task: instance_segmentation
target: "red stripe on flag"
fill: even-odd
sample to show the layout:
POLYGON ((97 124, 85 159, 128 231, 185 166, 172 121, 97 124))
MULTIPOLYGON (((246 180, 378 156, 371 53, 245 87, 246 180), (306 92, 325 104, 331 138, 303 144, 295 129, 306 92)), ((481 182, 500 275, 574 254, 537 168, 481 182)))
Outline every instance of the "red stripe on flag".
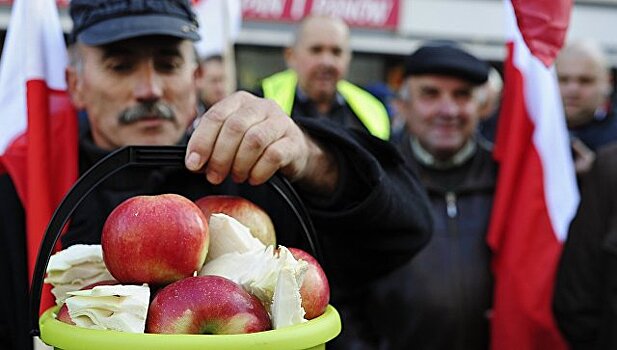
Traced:
MULTIPOLYGON (((77 177, 78 172, 77 137, 77 117, 66 92, 50 90, 43 80, 27 81, 27 93, 28 131, 10 144, 2 158, 3 162, 14 184, 26 211, 27 256, 29 279, 31 281, 40 243, 53 212, 77 177)), ((51 294, 49 285, 45 285, 41 305, 42 311, 55 304, 51 294)))
POLYGON ((565 349, 566 345, 558 331, 552 315, 551 304, 556 267, 561 250, 561 245, 554 232, 545 201, 544 178, 542 163, 533 141, 534 124, 526 108, 523 74, 512 63, 514 45, 508 44, 508 58, 504 64, 506 83, 499 124, 495 156, 500 165, 500 169, 487 241, 494 253, 492 266, 495 277, 494 302, 491 324, 491 349, 552 349, 565 349))
POLYGON ((26 219, 29 280, 32 281, 33 269, 39 246, 45 231, 47 223, 51 217, 53 210, 51 183, 55 177, 51 168, 50 156, 48 147, 51 143, 50 113, 48 99, 47 87, 44 81, 36 80, 27 82, 26 95, 28 118, 28 125, 33 126, 28 128, 27 133, 28 144, 26 161, 27 171, 27 181, 24 205, 29 210, 26 219))
POLYGON ((512 0, 512 4, 515 12, 520 32, 532 54, 543 62, 547 67, 551 65, 561 48, 567 32, 572 4, 572 0, 512 0))
MULTIPOLYGON (((14 263, 21 264, 26 260, 29 277, 31 281, 39 246, 48 222, 54 210, 77 177, 78 170, 77 149, 77 119, 76 114, 65 91, 66 85, 64 74, 68 58, 56 6, 52 0, 25 0, 15 2, 12 8, 10 21, 0 67, 0 106, 4 114, 0 121, 0 161, 14 184, 25 211, 26 225, 26 258, 14 263)), ((53 304, 52 297, 47 288, 42 297, 43 308, 53 304)))

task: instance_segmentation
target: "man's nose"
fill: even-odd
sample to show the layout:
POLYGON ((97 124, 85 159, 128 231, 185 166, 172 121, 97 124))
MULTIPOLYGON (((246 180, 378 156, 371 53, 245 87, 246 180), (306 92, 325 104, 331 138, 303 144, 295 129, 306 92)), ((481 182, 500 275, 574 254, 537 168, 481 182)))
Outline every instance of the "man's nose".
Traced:
POLYGON ((323 65, 329 66, 334 65, 335 61, 335 56, 333 53, 326 51, 325 51, 321 53, 319 57, 320 63, 323 65))
POLYGON ((137 80, 134 87, 134 94, 136 99, 142 101, 152 101, 161 98, 163 91, 161 76, 156 71, 156 70, 151 62, 142 64, 136 75, 137 75, 137 80))
POLYGON ((570 94, 574 93, 578 91, 580 87, 580 85, 577 81, 573 80, 567 80, 569 81, 562 82, 560 83, 560 87, 562 91, 566 94, 570 94))
POLYGON ((440 101, 438 106, 439 114, 443 115, 444 116, 454 116, 458 115, 460 109, 458 104, 456 102, 453 97, 449 96, 444 96, 440 101))

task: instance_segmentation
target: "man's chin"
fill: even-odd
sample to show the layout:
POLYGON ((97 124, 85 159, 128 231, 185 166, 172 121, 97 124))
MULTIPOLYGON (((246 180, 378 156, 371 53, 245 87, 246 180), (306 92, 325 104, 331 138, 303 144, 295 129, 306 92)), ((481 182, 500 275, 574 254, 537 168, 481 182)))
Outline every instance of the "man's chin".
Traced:
POLYGON ((460 151, 461 151, 465 144, 465 142, 444 142, 433 145, 427 149, 434 157, 440 160, 446 160, 452 157, 460 151))
POLYGON ((594 113, 585 111, 577 110, 568 112, 566 109, 566 118, 568 127, 574 128, 582 126, 588 123, 594 119, 594 113))
POLYGON ((336 93, 336 89, 320 89, 322 90, 317 90, 312 94, 311 99, 316 102, 328 102, 332 100, 336 93))

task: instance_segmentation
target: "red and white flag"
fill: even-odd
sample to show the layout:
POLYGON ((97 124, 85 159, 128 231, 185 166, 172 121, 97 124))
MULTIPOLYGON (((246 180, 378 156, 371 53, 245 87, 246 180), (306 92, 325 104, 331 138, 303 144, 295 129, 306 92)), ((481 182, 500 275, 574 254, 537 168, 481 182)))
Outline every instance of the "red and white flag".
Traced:
MULTIPOLYGON (((67 95, 64 74, 67 62, 67 54, 55 0, 15 0, 12 6, 12 11, 0 66, 0 173, 9 172, 24 207, 26 215, 27 257, 29 276, 31 282, 38 249, 47 225, 56 207, 77 177, 77 123, 76 114, 67 95)), ((53 303, 48 290, 43 296, 43 310, 53 303)))
POLYGON ((495 277, 494 306, 491 322, 491 348, 500 350, 517 349, 563 349, 567 347, 556 326, 551 307, 556 268, 569 225, 578 205, 578 193, 568 134, 553 62, 563 43, 568 25, 573 0, 505 0, 508 28, 507 58, 504 63, 505 85, 494 154, 500 166, 492 216, 487 239, 493 253, 492 269, 495 277))

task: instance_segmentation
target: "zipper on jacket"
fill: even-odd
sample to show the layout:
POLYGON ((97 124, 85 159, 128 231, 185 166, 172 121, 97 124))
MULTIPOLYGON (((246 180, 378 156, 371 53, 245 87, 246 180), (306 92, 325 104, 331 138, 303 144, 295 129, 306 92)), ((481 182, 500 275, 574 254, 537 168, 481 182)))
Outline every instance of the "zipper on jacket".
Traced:
POLYGON ((447 192, 445 196, 447 214, 449 218, 455 218, 458 214, 456 194, 453 192, 447 192))

